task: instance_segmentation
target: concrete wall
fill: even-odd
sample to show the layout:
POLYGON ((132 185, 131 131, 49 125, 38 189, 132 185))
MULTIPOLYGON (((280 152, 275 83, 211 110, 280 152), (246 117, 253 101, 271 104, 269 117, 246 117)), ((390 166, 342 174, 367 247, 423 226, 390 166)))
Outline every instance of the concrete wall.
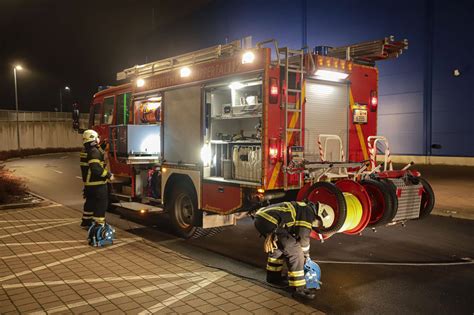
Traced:
MULTIPOLYGON (((71 114, 67 113, 31 112, 19 112, 20 145, 22 149, 69 148, 82 147, 81 135, 76 132, 72 129, 72 123, 71 114)), ((16 116, 14 111, 0 111, 0 151, 6 151, 17 150, 17 133, 16 116)), ((87 117, 82 117, 81 125, 85 125, 87 117)))

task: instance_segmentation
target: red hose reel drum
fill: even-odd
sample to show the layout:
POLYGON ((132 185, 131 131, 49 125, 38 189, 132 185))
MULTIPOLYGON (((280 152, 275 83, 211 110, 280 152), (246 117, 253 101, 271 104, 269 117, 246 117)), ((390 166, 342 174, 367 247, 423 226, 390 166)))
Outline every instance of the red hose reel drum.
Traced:
POLYGON ((367 227, 369 223, 371 215, 371 201, 369 196, 367 192, 364 187, 360 184, 352 180, 344 179, 336 182, 336 186, 343 192, 349 193, 355 196, 362 205, 362 217, 358 225, 354 229, 344 231, 345 234, 354 235, 358 234, 367 227))

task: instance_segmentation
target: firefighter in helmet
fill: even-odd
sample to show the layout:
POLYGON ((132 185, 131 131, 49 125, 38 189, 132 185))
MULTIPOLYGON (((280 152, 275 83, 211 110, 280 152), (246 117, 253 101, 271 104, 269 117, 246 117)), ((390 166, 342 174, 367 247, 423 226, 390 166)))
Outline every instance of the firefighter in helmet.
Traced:
POLYGON ((99 224, 105 224, 105 215, 108 205, 108 196, 107 181, 112 178, 112 174, 105 168, 104 152, 99 145, 100 140, 96 131, 92 130, 86 130, 83 134, 83 142, 84 148, 80 155, 80 162, 82 177, 84 184, 84 192, 85 202, 81 226, 88 227, 94 223, 99 224))
POLYGON ((314 203, 309 202, 284 202, 272 205, 261 209, 256 212, 255 221, 255 226, 261 235, 265 237, 264 251, 268 253, 267 270, 267 282, 281 286, 289 286, 293 291, 293 298, 312 299, 316 296, 306 288, 306 283, 304 275, 304 265, 307 258, 309 258, 310 240, 310 234, 313 228, 321 226, 322 222, 318 213, 319 203, 314 203), (288 281, 282 277, 283 262, 286 262, 288 269, 288 281))

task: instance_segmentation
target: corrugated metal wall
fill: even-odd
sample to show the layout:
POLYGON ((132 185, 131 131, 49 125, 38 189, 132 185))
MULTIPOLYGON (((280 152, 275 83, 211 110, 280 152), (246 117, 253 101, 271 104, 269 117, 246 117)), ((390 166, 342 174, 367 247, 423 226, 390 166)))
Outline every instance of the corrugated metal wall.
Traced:
POLYGON ((472 60, 474 45, 472 38, 474 7, 474 1, 402 0, 391 2, 352 0, 331 1, 247 0, 213 1, 193 16, 180 21, 179 30, 194 30, 186 36, 175 36, 171 32, 165 36, 170 42, 170 48, 195 49, 251 35, 255 41, 271 38, 278 38, 280 46, 301 47, 306 39, 310 48, 319 45, 337 46, 395 35, 398 39, 409 38, 409 49, 399 59, 379 63, 380 74, 379 91, 379 133, 389 137, 393 153, 407 155, 431 155, 474 156, 474 147, 472 139, 474 135, 474 107, 473 103, 474 69, 472 60), (452 73, 457 67, 462 74, 455 78, 452 73), (431 148, 433 144, 439 144, 441 149, 431 148))

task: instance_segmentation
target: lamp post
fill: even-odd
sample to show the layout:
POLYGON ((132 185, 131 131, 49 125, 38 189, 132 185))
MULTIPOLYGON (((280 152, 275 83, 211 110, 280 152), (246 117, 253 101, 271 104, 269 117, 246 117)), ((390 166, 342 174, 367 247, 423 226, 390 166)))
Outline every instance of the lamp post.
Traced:
POLYGON ((17 78, 17 71, 21 71, 23 69, 21 65, 16 65, 13 69, 14 74, 15 92, 16 113, 17 141, 18 150, 20 153, 21 156, 20 136, 19 127, 19 112, 18 97, 17 78))
POLYGON ((60 89, 59 91, 60 101, 60 112, 64 111, 63 110, 63 105, 62 94, 63 88, 66 91, 70 91, 70 87, 69 86, 65 86, 65 87, 60 89))

